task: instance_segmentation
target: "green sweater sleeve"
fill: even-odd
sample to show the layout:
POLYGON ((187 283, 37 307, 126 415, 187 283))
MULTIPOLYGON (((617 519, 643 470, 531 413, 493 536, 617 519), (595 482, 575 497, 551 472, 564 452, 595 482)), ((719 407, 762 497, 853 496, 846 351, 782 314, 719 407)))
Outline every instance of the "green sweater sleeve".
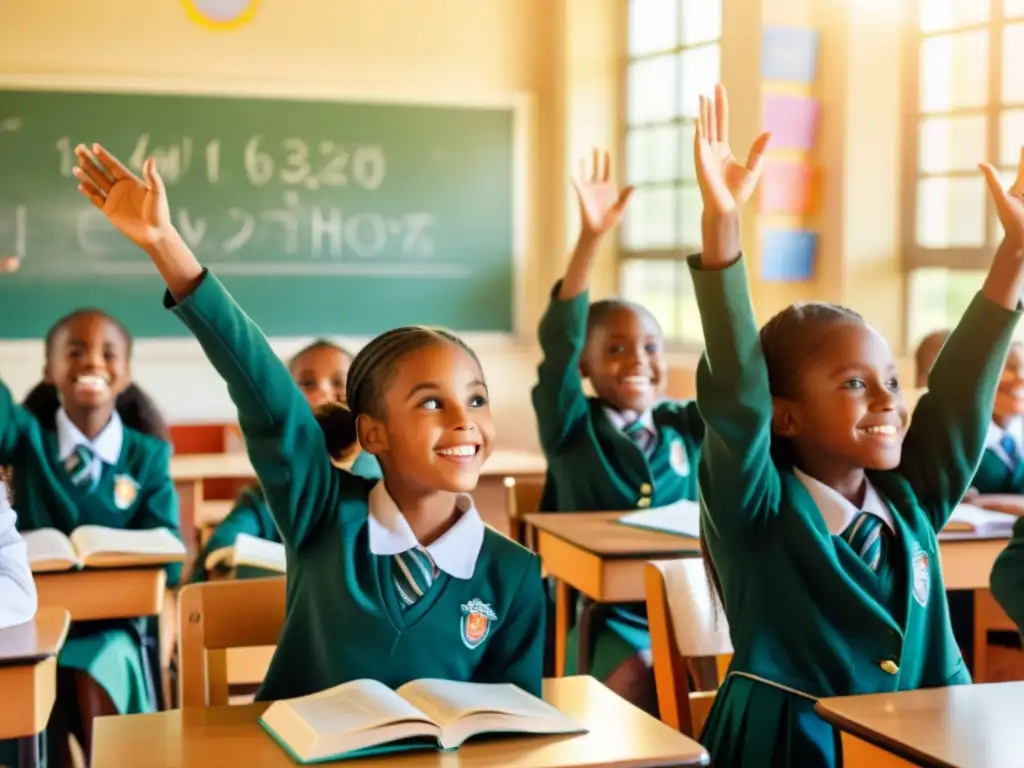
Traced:
POLYGON ((558 298, 560 281, 553 290, 550 303, 540 323, 539 337, 543 358, 538 368, 538 382, 533 389, 532 396, 541 445, 547 455, 555 455, 577 427, 586 420, 589 408, 582 382, 580 364, 586 339, 586 327, 590 295, 586 292, 567 301, 558 298))
POLYGON ((1000 554, 995 563, 990 578, 990 586, 993 597, 1017 626, 1019 631, 1024 632, 1024 518, 1015 522, 1011 539, 1006 549, 1000 554))
POLYGON ((29 412, 15 402, 7 385, 0 379, 0 464, 6 463, 19 444, 32 429, 38 427, 35 419, 29 412))
POLYGON ((176 305, 168 293, 164 301, 194 334, 214 367, 227 384, 229 393, 236 407, 247 450, 285 545, 297 550, 328 508, 336 492, 335 484, 348 473, 335 472, 328 455, 323 434, 306 400, 256 324, 244 313, 214 275, 207 272, 196 289, 176 305))
POLYGON ((1020 311, 1009 311, 994 304, 979 293, 974 298, 943 348, 928 377, 928 389, 917 405, 903 445, 902 457, 897 472, 909 482, 936 531, 941 530, 971 482, 981 460, 992 412, 996 388, 1020 311))
POLYGON ((780 497, 780 480, 771 455, 771 428, 772 404, 765 362, 749 294, 743 258, 722 270, 703 270, 698 255, 689 260, 706 346, 697 369, 697 407, 705 425, 700 474, 700 486, 706 523, 720 538, 760 534, 777 511, 780 497))
POLYGON ((546 595, 540 573, 540 560, 534 556, 529 559, 524 576, 518 588, 514 599, 507 609, 507 618, 490 644, 474 675, 473 682, 490 683, 511 683, 539 698, 542 694, 546 606, 546 595))
MULTIPOLYGON (((140 490, 141 501, 129 527, 138 530, 165 527, 181 540, 179 499, 170 475, 171 446, 163 442, 153 439, 153 459, 140 490)), ((172 587, 178 585, 181 579, 182 564, 176 563, 167 566, 167 585, 172 587)))

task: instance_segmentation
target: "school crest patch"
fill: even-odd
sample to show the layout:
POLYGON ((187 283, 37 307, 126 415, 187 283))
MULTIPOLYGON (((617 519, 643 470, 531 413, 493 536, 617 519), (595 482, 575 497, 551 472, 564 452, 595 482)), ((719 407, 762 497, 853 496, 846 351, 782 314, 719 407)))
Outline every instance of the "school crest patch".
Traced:
POLYGON ((138 494, 139 486, 137 482, 130 476, 126 474, 120 474, 115 477, 113 491, 115 505, 122 510, 128 509, 134 502, 138 494))
POLYGON ((930 589, 930 559, 928 554, 922 550, 918 550, 914 555, 912 559, 913 593, 915 599, 922 607, 926 606, 929 597, 930 589))
POLYGON ((475 649, 486 639, 489 634, 492 622, 498 619, 489 605, 476 598, 461 605, 461 637, 465 646, 470 649, 475 649))
POLYGON ((670 464, 673 470, 679 475, 686 478, 690 472, 690 468, 688 459, 685 448, 682 442, 678 440, 674 440, 670 447, 670 464))

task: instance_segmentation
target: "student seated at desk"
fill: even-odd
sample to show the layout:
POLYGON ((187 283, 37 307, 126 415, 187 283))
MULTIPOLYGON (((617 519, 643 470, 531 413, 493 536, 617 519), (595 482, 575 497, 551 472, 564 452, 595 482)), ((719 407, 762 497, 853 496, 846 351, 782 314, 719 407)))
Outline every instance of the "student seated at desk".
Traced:
POLYGON ((347 375, 348 416, 338 443, 359 445, 379 460, 384 480, 363 479, 332 465, 323 433, 304 397, 262 333, 214 276, 202 267, 171 223, 165 189, 151 157, 144 165, 145 183, 97 144, 91 153, 77 147, 79 187, 117 228, 149 255, 168 287, 165 303, 197 338, 235 402, 246 447, 287 552, 288 615, 258 700, 300 696, 358 678, 372 677, 392 688, 422 677, 490 683, 512 683, 537 696, 541 695, 545 599, 537 556, 483 524, 470 496, 493 445, 494 431, 484 376, 474 352, 452 333, 427 327, 400 327, 374 338, 357 354, 347 375))
POLYGON ((740 240, 740 211, 756 186, 768 137, 759 138, 744 165, 734 159, 729 148, 725 91, 719 86, 713 100, 702 98, 695 144, 695 162, 703 203, 703 253, 689 260, 707 348, 697 370, 697 400, 707 428, 700 467, 702 541, 713 584, 724 607, 734 648, 729 674, 719 690, 701 739, 715 765, 831 768, 842 763, 835 731, 813 712, 817 698, 965 684, 971 681, 950 629, 936 539, 970 483, 982 453, 997 382, 1018 319, 1024 267, 1024 161, 1011 191, 1002 190, 994 168, 983 168, 1005 234, 982 287, 943 348, 910 424, 892 353, 884 339, 851 309, 819 302, 792 305, 775 315, 759 332, 751 304, 740 240))
POLYGON ((26 546, 16 526, 17 516, 11 505, 11 494, 5 483, 0 480, 0 629, 23 623, 33 618, 37 609, 37 595, 34 581, 28 562, 26 546))
MULTIPOLYGON (((345 380, 352 361, 351 355, 341 347, 321 338, 299 351, 289 362, 289 371, 314 411, 327 440, 339 432, 334 424, 337 418, 348 418, 337 411, 345 401, 345 380)), ((213 531, 196 562, 192 578, 193 582, 207 579, 206 561, 210 554, 219 549, 232 546, 240 533, 280 543, 281 537, 274 522, 261 487, 257 484, 244 489, 239 495, 230 513, 213 531)), ((380 468, 375 458, 357 446, 329 446, 328 451, 336 465, 361 477, 380 478, 380 468)))
MULTIPOLYGON (((658 506, 697 498, 697 464, 704 427, 694 404, 662 400, 668 373, 663 350, 662 331, 653 316, 641 306, 615 299, 590 303, 588 289, 591 266, 602 238, 620 219, 632 191, 629 187, 619 192, 609 180, 610 157, 594 151, 591 172, 574 181, 581 213, 581 228, 576 247, 564 277, 556 285, 538 333, 544 355, 532 395, 541 443, 549 465, 541 510, 558 512, 620 510, 658 506), (589 379, 597 397, 587 398, 582 379, 589 379)), ((612 607, 594 631, 590 673, 625 698, 650 711, 658 711, 651 661, 649 632, 644 604, 612 607)), ((575 674, 578 626, 571 631, 567 644, 566 674, 575 674)))
MULTIPOLYGON (((85 524, 134 529, 165 527, 179 536, 178 499, 169 475, 171 450, 163 420, 151 400, 130 381, 131 336, 119 322, 97 309, 80 309, 58 320, 46 335, 44 380, 31 391, 22 407, 16 406, 7 387, 0 382, 0 462, 11 465, 14 506, 19 510, 21 531, 52 527, 66 534, 85 524)), ((74 622, 59 659, 57 704, 47 732, 50 758, 57 765, 69 764, 66 728, 74 732, 87 756, 90 750, 91 726, 94 716, 152 712, 158 673, 142 645, 158 641, 151 621, 142 619, 135 621, 74 622)), ((177 584, 181 565, 168 566, 168 584, 177 584)))

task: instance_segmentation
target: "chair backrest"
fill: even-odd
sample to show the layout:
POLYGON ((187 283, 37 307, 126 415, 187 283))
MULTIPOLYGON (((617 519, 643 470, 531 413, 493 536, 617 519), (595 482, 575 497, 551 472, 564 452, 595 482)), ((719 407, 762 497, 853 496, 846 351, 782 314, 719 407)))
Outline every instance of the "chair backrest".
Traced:
POLYGON ((274 578, 228 580, 191 584, 182 589, 178 598, 179 618, 179 699, 182 707, 204 707, 228 703, 228 691, 226 651, 233 648, 246 648, 276 645, 284 624, 285 612, 286 580, 283 576, 274 578))
POLYGON ((677 560, 648 562, 645 569, 645 591, 651 635, 653 662, 661 719, 686 734, 695 737, 706 715, 713 697, 705 697, 701 702, 701 712, 694 713, 689 676, 692 670, 697 678, 708 674, 699 675, 695 663, 709 658, 717 662, 714 684, 724 672, 733 649, 724 613, 716 605, 701 558, 685 558, 677 560))
POLYGON ((532 549, 532 543, 523 520, 524 515, 538 512, 544 489, 545 478, 530 476, 522 477, 506 476, 503 481, 506 491, 506 504, 510 528, 509 537, 519 543, 532 549))

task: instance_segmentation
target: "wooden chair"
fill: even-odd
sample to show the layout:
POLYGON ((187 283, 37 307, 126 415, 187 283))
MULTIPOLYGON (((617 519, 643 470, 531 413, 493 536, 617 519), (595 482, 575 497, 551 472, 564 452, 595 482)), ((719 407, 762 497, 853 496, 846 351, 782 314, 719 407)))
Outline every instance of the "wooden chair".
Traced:
POLYGON ((974 654, 972 678, 975 683, 1002 682, 993 678, 989 663, 993 648, 989 646, 989 631, 1018 632, 1017 626, 1008 616, 992 595, 990 589, 979 589, 974 592, 974 654))
POLYGON ((522 520, 525 515, 538 512, 544 488, 544 477, 524 477, 506 476, 503 481, 507 493, 506 504, 509 520, 509 537, 526 547, 533 548, 532 532, 526 530, 526 526, 522 520))
POLYGON ((286 578, 276 578, 231 580, 191 584, 181 590, 178 597, 179 613, 179 699, 181 707, 203 707, 229 704, 227 650, 276 646, 284 623, 286 586, 286 578))
POLYGON ((710 711, 719 681, 724 678, 732 652, 728 626, 720 607, 716 610, 702 560, 697 557, 670 561, 649 562, 645 568, 644 581, 660 719, 693 739, 698 737, 710 711), (691 689, 690 676, 697 682, 696 691, 691 689))

